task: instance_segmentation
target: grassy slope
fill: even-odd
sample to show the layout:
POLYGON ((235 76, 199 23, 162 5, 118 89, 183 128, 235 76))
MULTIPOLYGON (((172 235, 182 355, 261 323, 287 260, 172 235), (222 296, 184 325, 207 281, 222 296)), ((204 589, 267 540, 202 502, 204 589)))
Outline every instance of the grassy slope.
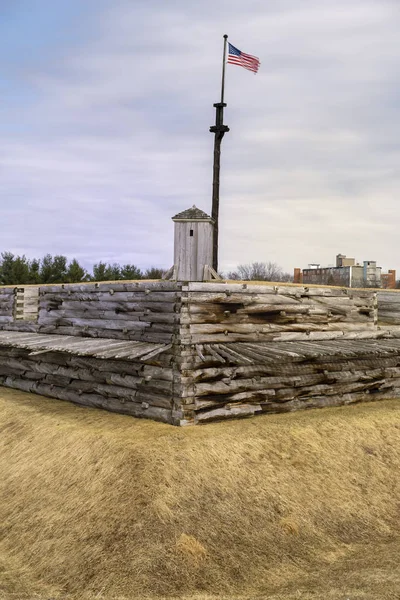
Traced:
POLYGON ((181 429, 3 389, 0 394, 0 593, 6 598, 86 598, 137 598, 170 595, 207 599, 211 597, 286 598, 400 598, 400 576, 397 558, 400 552, 400 402, 392 401, 283 415, 261 416, 253 419, 181 429))

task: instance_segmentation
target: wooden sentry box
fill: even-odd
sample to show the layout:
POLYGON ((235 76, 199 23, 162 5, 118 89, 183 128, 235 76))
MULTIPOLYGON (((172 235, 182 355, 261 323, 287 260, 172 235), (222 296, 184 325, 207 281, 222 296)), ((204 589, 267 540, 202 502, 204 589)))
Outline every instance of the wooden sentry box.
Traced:
POLYGON ((202 281, 208 278, 207 273, 209 273, 212 262, 214 226, 214 220, 204 212, 193 205, 192 208, 177 214, 171 219, 175 222, 174 245, 174 256, 173 279, 180 281, 202 281))

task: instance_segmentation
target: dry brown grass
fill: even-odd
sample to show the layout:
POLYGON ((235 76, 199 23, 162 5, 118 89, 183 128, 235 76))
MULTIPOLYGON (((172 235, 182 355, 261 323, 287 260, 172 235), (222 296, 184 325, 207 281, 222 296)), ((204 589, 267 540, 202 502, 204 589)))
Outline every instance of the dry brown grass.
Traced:
POLYGON ((98 600, 175 597, 197 600, 227 599, 314 600, 400 599, 400 482, 400 402, 394 401, 263 417, 183 429, 94 410, 10 390, 0 390, 0 517, 0 596, 9 600, 62 598, 98 600))

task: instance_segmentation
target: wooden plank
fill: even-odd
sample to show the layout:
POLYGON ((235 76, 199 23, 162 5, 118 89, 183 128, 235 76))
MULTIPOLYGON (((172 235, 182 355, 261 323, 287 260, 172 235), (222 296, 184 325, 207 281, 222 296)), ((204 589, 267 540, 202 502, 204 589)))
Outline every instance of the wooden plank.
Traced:
POLYGON ((60 336, 39 334, 35 335, 8 334, 4 335, 4 332, 0 332, 0 344, 7 345, 13 344, 33 351, 36 349, 41 350, 71 352, 82 354, 106 356, 111 355, 115 357, 123 351, 132 358, 138 358, 143 356, 145 360, 149 360, 158 354, 167 350, 171 349, 171 345, 167 346, 161 344, 127 341, 121 342, 103 339, 91 339, 79 338, 72 336, 60 336))
POLYGON ((128 292, 135 291, 146 292, 148 289, 150 294, 154 291, 180 291, 183 285, 178 282, 159 280, 153 281, 139 280, 132 282, 124 281, 113 282, 70 284, 59 284, 43 286, 38 287, 40 294, 67 293, 81 292, 85 293, 108 292, 128 292))
POLYGON ((150 326, 149 323, 138 321, 125 321, 121 322, 117 320, 84 318, 63 318, 55 319, 52 317, 48 317, 40 316, 39 325, 53 325, 55 324, 60 326, 85 328, 85 327, 93 329, 101 329, 105 330, 112 329, 119 330, 126 329, 127 331, 132 330, 142 330, 150 326))
POLYGON ((214 282, 190 282, 183 286, 183 291, 204 293, 211 292, 209 293, 226 292, 240 293, 244 292, 249 294, 251 289, 254 293, 271 294, 275 294, 275 285, 268 282, 264 285, 250 284, 240 282, 236 283, 227 283, 220 281, 216 281, 214 282))
POLYGON ((12 294, 12 296, 0 296, 0 308, 8 308, 13 306, 15 302, 15 298, 12 294))
POLYGON ((67 310, 59 309, 50 311, 41 309, 39 313, 39 319, 41 323, 50 322, 50 320, 57 321, 63 319, 73 320, 76 319, 91 319, 114 320, 122 321, 126 320, 133 321, 139 321, 141 316, 144 316, 145 312, 139 313, 126 313, 120 314, 115 311, 102 311, 94 309, 76 310, 67 310))
POLYGON ((231 418, 248 416, 252 416, 257 413, 261 413, 262 411, 260 404, 245 404, 243 405, 239 405, 232 408, 219 408, 201 412, 196 413, 195 418, 195 423, 199 424, 209 422, 216 420, 231 418))
POLYGON ((111 293, 112 289, 108 292, 76 292, 78 291, 70 292, 64 290, 57 293, 41 293, 40 304, 44 301, 60 302, 62 300, 92 302, 136 302, 140 301, 153 302, 163 302, 172 303, 177 302, 180 298, 179 292, 154 292, 147 294, 143 291, 133 292, 115 292, 111 293))
POLYGON ((299 311, 297 314, 293 311, 288 312, 279 310, 261 313, 257 311, 248 314, 245 309, 231 313, 228 311, 221 311, 217 313, 201 314, 182 314, 180 321, 181 325, 202 325, 219 324, 224 325, 247 324, 262 325, 271 323, 277 325, 304 324, 316 325, 350 323, 354 326, 360 327, 364 324, 374 326, 374 320, 373 312, 368 316, 356 313, 348 315, 336 314, 335 315, 327 311, 307 311, 304 315, 299 311))
POLYGON ((0 324, 9 323, 11 323, 13 321, 13 317, 11 316, 2 315, 1 317, 0 315, 0 324))
POLYGON ((336 287, 331 287, 277 284, 272 282, 256 283, 245 283, 241 282, 233 283, 226 283, 218 281, 208 283, 190 282, 182 288, 183 291, 204 293, 208 292, 213 293, 217 292, 248 293, 271 294, 277 293, 289 296, 302 296, 306 295, 311 296, 339 297, 348 295, 362 297, 366 297, 376 293, 376 291, 366 290, 360 290, 336 287))
MULTIPOLYGON (((230 333, 237 334, 243 333, 246 334, 258 334, 276 332, 306 332, 321 331, 326 333, 331 332, 360 332, 360 325, 352 323, 291 323, 287 325, 283 325, 274 323, 262 324, 244 323, 227 323, 221 324, 217 323, 195 324, 190 325, 190 335, 204 335, 206 340, 206 336, 222 333, 226 335, 230 333)), ((374 330, 373 322, 364 323, 362 330, 374 330)))
POLYGON ((74 300, 59 298, 58 301, 50 300, 43 296, 40 301, 40 308, 50 311, 61 309, 75 311, 87 310, 110 311, 117 311, 122 314, 128 313, 128 314, 137 312, 141 313, 147 311, 151 314, 154 313, 174 313, 177 306, 177 302, 173 298, 171 302, 147 302, 144 296, 142 301, 131 302, 125 301, 102 301, 96 300, 86 301, 74 300))
POLYGON ((346 332, 338 331, 323 331, 301 332, 296 332, 290 331, 286 332, 256 333, 219 333, 204 335, 206 334, 193 334, 181 338, 182 344, 217 343, 222 343, 246 341, 255 342, 270 342, 312 340, 347 339, 375 339, 387 336, 395 336, 400 337, 400 332, 393 332, 393 330, 386 332, 384 330, 378 331, 371 329, 366 331, 350 331, 346 332))
POLYGON ((140 359, 142 361, 148 361, 159 355, 160 353, 164 353, 173 347, 172 343, 168 345, 163 345, 159 347, 154 349, 150 352, 147 354, 141 356, 140 359))
POLYGON ((10 387, 43 395, 73 402, 81 405, 107 409, 111 411, 134 416, 150 418, 168 423, 172 422, 171 407, 165 408, 148 405, 143 405, 143 400, 139 403, 130 402, 120 398, 105 398, 98 394, 94 394, 80 393, 72 389, 31 381, 26 381, 16 378, 7 377, 3 383, 6 387, 10 387))
MULTIPOLYGON (((135 347, 133 345, 135 342, 129 341, 115 341, 107 340, 107 344, 100 345, 93 348, 92 355, 98 358, 104 359, 111 358, 115 358, 117 353, 123 351, 127 351, 132 352, 135 347)), ((141 344, 141 342, 136 342, 138 344, 141 344)))
POLYGON ((268 301, 268 304, 300 304, 300 300, 294 298, 290 298, 280 295, 271 294, 267 296, 261 293, 245 294, 230 292, 228 290, 225 292, 219 291, 204 293, 190 293, 182 297, 182 305, 189 305, 193 311, 195 306, 197 306, 199 311, 201 310, 201 305, 204 304, 237 304, 241 306, 255 304, 264 304, 268 301))
POLYGON ((0 325, 0 329, 8 331, 23 332, 38 332, 38 326, 36 322, 14 321, 16 322, 12 322, 0 325))

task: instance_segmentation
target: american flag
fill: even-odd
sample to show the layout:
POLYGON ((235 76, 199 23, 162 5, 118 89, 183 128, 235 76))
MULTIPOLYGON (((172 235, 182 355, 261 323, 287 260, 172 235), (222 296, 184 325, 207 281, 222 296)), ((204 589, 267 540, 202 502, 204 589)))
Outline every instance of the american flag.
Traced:
POLYGON ((260 63, 260 60, 256 57, 245 53, 241 51, 228 42, 229 47, 228 58, 227 62, 233 64, 241 66, 257 74, 260 63))

